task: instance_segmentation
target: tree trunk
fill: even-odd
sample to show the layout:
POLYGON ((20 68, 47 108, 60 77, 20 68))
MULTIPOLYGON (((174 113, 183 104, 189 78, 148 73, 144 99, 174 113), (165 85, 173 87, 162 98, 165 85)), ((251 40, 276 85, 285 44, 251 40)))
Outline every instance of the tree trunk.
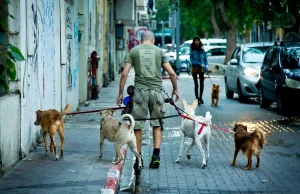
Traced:
POLYGON ((225 25, 227 34, 226 36, 227 40, 226 51, 226 57, 224 63, 225 65, 229 60, 230 58, 232 53, 236 47, 236 27, 237 29, 238 20, 236 19, 232 21, 229 22, 227 16, 225 12, 224 6, 224 2, 223 1, 219 4, 218 8, 221 16, 221 18, 225 25))
POLYGON ((236 25, 232 25, 232 28, 227 30, 227 37, 226 35, 227 40, 226 53, 226 57, 224 63, 225 65, 229 61, 231 56, 233 52, 236 47, 236 25))
POLYGON ((220 38, 220 30, 218 24, 217 25, 215 13, 216 3, 215 4, 214 0, 212 0, 211 16, 211 22, 214 30, 214 34, 215 38, 220 38))

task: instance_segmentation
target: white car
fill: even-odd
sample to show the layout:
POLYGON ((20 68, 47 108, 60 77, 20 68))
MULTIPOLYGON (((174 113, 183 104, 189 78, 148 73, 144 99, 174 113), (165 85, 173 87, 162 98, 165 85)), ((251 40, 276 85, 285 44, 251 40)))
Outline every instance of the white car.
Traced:
MULTIPOLYGON (((205 52, 206 50, 208 63, 213 63, 224 64, 225 59, 226 55, 226 46, 206 46, 207 47, 204 47, 205 52)), ((185 53, 180 55, 179 58, 181 66, 181 71, 184 72, 189 72, 190 70, 190 57, 189 53, 190 51, 190 47, 185 47, 184 45, 183 48, 188 48, 185 53)))
POLYGON ((227 65, 224 78, 225 78, 225 90, 227 98, 233 98, 235 92, 238 94, 239 101, 242 102, 246 99, 250 97, 258 97, 258 90, 255 84, 257 84, 259 79, 259 74, 262 63, 266 52, 268 48, 274 45, 274 43, 268 42, 259 42, 255 43, 250 43, 242 44, 235 49, 227 65))

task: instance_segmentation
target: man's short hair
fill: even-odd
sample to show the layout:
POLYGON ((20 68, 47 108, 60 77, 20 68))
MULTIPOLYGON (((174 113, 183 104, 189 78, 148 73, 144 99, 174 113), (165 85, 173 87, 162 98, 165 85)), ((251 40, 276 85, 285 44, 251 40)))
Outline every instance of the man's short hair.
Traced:
POLYGON ((141 42, 144 42, 145 41, 154 39, 154 35, 151 31, 147 30, 143 32, 141 36, 141 42))

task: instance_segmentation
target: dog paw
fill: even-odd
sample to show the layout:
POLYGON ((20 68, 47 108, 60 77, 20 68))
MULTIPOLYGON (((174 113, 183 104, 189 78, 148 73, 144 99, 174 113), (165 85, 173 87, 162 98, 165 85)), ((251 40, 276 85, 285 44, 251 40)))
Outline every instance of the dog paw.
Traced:
POLYGON ((207 165, 206 164, 202 164, 202 169, 205 169, 207 165))
POLYGON ((180 162, 179 160, 177 160, 173 162, 177 163, 181 163, 180 162))
POLYGON ((256 168, 259 168, 259 165, 256 165, 256 168))
POLYGON ((231 166, 235 166, 235 164, 233 163, 231 163, 231 166))
POLYGON ((55 157, 55 161, 58 161, 58 157, 55 157))
POLYGON ((243 169, 248 170, 252 170, 252 168, 250 167, 246 167, 243 169))

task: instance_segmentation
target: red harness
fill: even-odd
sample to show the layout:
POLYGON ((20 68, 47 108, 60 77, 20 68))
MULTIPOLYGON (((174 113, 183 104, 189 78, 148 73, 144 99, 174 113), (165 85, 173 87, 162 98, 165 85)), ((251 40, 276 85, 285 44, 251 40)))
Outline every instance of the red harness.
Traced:
POLYGON ((198 129, 198 134, 201 134, 202 131, 205 125, 206 126, 208 125, 202 122, 197 121, 191 118, 180 113, 178 108, 174 102, 170 102, 175 108, 180 117, 183 117, 181 118, 186 119, 194 121, 199 123, 200 124, 201 124, 199 131, 198 129))
MULTIPOLYGON (((170 104, 174 106, 176 110, 180 117, 182 117, 184 119, 188 119, 199 123, 200 124, 201 124, 199 131, 198 129, 198 135, 199 133, 200 135, 203 130, 204 126, 206 126, 208 125, 202 122, 197 121, 189 117, 184 115, 179 112, 179 109, 174 102, 170 102, 170 104)), ((227 129, 215 126, 210 126, 212 127, 225 132, 229 132, 229 130, 227 129)))

